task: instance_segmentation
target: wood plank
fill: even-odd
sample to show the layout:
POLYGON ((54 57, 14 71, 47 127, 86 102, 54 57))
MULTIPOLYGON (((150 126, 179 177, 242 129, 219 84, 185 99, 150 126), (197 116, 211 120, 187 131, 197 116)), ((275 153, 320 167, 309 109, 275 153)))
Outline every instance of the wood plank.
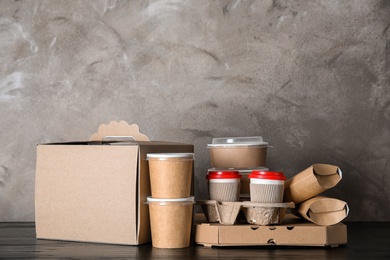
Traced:
POLYGON ((149 244, 138 246, 128 246, 105 244, 88 243, 61 241, 45 240, 39 240, 35 239, 35 228, 34 223, 0 223, 0 259, 7 258, 33 258, 37 259, 44 258, 67 258, 80 259, 91 258, 95 259, 108 258, 117 258, 136 259, 140 258, 195 259, 239 259, 262 258, 266 259, 279 258, 285 258, 314 257, 318 259, 349 258, 363 258, 372 259, 385 258, 390 259, 390 223, 347 223, 348 229, 348 245, 335 248, 328 247, 324 248, 320 247, 294 247, 272 246, 242 247, 207 247, 194 245, 188 248, 180 249, 162 249, 154 248, 149 244))

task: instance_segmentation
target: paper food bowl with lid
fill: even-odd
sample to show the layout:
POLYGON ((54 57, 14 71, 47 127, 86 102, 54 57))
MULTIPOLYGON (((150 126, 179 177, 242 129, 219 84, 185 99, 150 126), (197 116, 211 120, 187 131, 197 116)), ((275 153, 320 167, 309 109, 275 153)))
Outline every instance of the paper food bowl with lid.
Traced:
POLYGON ((252 136, 250 137, 229 137, 213 138, 212 143, 207 145, 209 151, 211 166, 217 168, 233 168, 237 169, 263 167, 265 166, 266 162, 268 143, 263 141, 263 138, 260 136, 252 136))

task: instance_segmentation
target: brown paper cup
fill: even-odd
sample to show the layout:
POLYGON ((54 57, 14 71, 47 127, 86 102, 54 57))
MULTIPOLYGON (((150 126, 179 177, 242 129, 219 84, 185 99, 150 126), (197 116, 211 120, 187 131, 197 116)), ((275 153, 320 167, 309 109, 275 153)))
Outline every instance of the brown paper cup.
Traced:
POLYGON ((190 243, 191 231, 193 215, 193 211, 194 197, 174 199, 159 199, 148 197, 147 202, 149 205, 150 219, 152 242, 152 247, 163 248, 182 248, 189 247, 190 243))
POLYGON ((149 169, 151 189, 151 195, 155 198, 182 198, 189 197, 191 192, 194 154, 192 153, 162 153, 160 154, 156 153, 154 154, 147 154, 147 159, 149 162, 149 169))
POLYGON ((240 192, 240 179, 222 179, 218 180, 210 180, 208 181, 209 189, 209 196, 210 200, 223 201, 229 201, 233 202, 239 200, 240 192))
POLYGON ((302 217, 318 225, 328 226, 329 225, 333 225, 338 223, 348 216, 349 210, 347 203, 341 200, 320 196, 309 199, 301 203, 297 211, 302 217))
POLYGON ((337 166, 325 164, 314 164, 303 171, 299 173, 285 182, 284 201, 289 202, 293 202, 298 204, 315 196, 325 191, 330 188, 334 187, 342 178, 341 170, 337 166))
POLYGON ((255 179, 251 179, 250 188, 250 199, 252 202, 267 203, 281 203, 283 200, 283 193, 284 187, 283 185, 284 181, 278 180, 267 180, 255 179))

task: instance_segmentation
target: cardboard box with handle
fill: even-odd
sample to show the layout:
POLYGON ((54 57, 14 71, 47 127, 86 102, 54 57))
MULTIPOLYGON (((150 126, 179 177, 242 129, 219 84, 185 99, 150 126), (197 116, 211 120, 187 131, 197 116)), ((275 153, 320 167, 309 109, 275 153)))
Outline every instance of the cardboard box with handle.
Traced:
POLYGON ((83 141, 41 144, 37 145, 37 153, 35 187, 35 210, 36 238, 90 242, 135 245, 151 242, 148 206, 144 204, 150 194, 150 183, 148 166, 145 154, 150 153, 186 152, 193 153, 194 148, 192 144, 174 142, 152 141, 145 135, 139 132, 139 128, 136 124, 130 125, 124 121, 117 122, 113 121, 107 125, 100 125, 98 132, 92 135, 89 141, 83 141), (132 140, 128 140, 128 136, 132 136, 132 140))

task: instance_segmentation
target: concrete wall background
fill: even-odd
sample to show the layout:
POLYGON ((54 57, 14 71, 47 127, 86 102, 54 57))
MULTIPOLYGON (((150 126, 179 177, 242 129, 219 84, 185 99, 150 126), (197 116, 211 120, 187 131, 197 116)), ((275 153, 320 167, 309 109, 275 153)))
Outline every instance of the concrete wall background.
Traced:
POLYGON ((88 139, 101 123, 123 120, 140 125, 140 130, 154 140, 167 140, 194 143, 196 155, 196 171, 195 190, 197 199, 204 199, 208 190, 204 177, 210 164, 206 147, 213 137, 260 135, 274 147, 269 152, 267 165, 270 169, 284 171, 289 178, 314 163, 328 163, 337 165, 343 170, 343 181, 325 194, 348 201, 351 210, 348 219, 354 221, 390 221, 390 83, 390 2, 385 0, 325 1, 172 1, 168 0, 154 1, 13 1, 3 0, 0 6, 0 221, 30 221, 34 219, 34 197, 35 147, 36 143, 88 139))

